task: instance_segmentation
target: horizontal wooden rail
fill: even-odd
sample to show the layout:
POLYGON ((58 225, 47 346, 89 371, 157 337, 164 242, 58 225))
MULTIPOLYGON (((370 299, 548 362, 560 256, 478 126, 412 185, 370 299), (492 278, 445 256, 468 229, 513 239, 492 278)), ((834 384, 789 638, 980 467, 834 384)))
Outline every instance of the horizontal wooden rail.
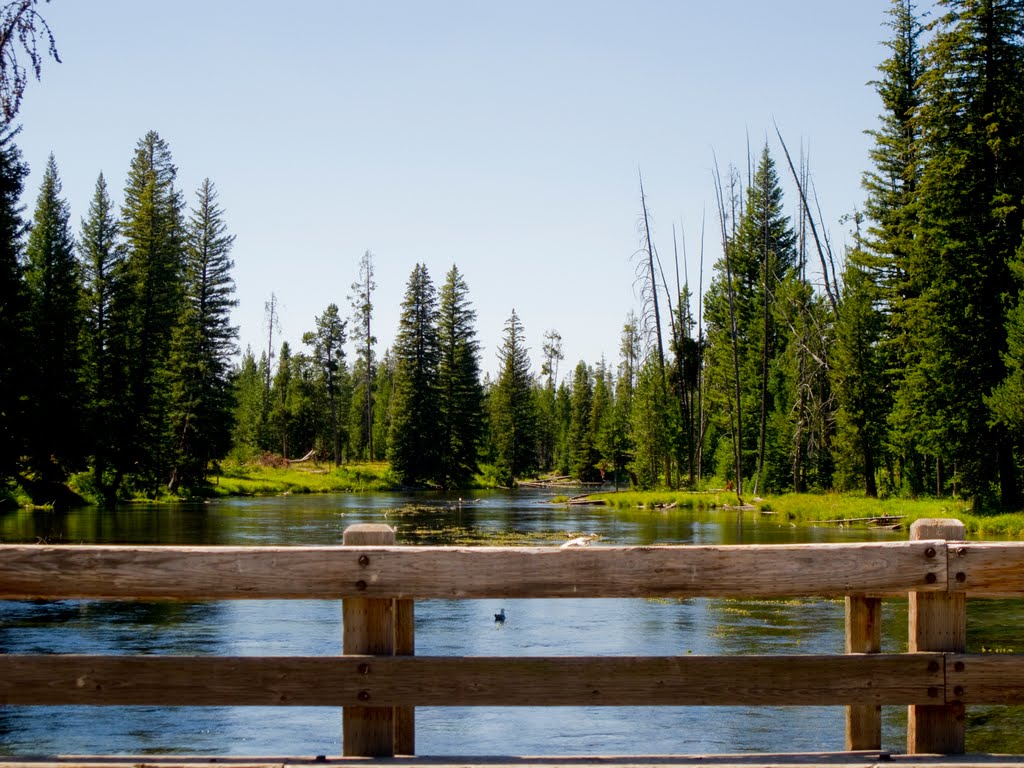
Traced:
MULTIPOLYGON (((431 599, 596 597, 746 597, 841 596, 853 593, 888 595, 948 590, 945 541, 734 546, 544 548, 502 547, 167 547, 0 545, 0 599, 69 599, 73 598, 212 599, 263 598, 336 599, 349 597, 431 599)), ((979 568, 978 584, 990 584, 990 569, 979 568)), ((1012 556, 1024 559, 1024 546, 1012 556)))
MULTIPOLYGON (((916 704, 940 704, 946 700, 943 654, 906 654, 674 657, 230 657, 23 655, 0 656, 0 705, 385 706, 630 706, 916 704)), ((979 686, 978 695, 985 698, 981 680, 989 680, 990 667, 980 667, 965 685, 979 686)), ((1024 662, 1018 661, 1007 678, 1019 681, 1024 673, 1024 662)), ((1006 685, 999 690, 1009 701, 1014 693, 1006 685)), ((1023 700, 1024 691, 1017 689, 1015 701, 1023 700)))

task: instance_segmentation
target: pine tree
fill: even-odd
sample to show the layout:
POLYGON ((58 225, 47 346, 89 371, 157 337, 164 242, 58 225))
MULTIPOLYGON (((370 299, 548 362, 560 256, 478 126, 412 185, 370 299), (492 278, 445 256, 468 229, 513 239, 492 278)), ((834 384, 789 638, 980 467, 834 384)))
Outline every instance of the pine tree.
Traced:
POLYGON ((438 373, 440 350, 437 328, 437 295, 425 265, 417 264, 410 275, 403 300, 398 332, 392 352, 395 362, 388 454, 392 469, 401 483, 408 484, 436 481, 440 475, 438 373))
POLYGON ((120 420, 113 433, 119 449, 116 472, 117 476, 131 474, 141 490, 153 493, 165 480, 171 452, 167 423, 169 403, 167 374, 173 331, 181 316, 183 303, 184 248, 183 203, 175 184, 177 174, 167 143, 152 130, 138 142, 128 175, 121 214, 120 227, 125 246, 125 257, 119 278, 126 289, 116 295, 112 310, 114 353, 123 364, 122 392, 118 394, 120 420))
POLYGON ((1018 497, 1012 437, 1003 425, 994 422, 985 400, 1006 376, 1003 354, 1007 349, 1006 316, 1016 298, 1010 264, 1020 243, 1024 212, 1024 79, 1024 3, 1017 1, 947 0, 933 37, 926 48, 927 67, 921 79, 924 96, 919 116, 923 163, 915 208, 914 244, 907 269, 912 292, 906 302, 908 339, 915 352, 898 395, 894 419, 899 429, 936 460, 935 491, 944 493, 949 478, 954 489, 983 502, 997 482, 1002 504, 1013 505, 1018 497))
MULTIPOLYGON (((353 311, 352 340, 357 343, 357 359, 353 373, 354 392, 353 413, 359 413, 358 432, 353 428, 353 440, 357 433, 361 438, 353 445, 354 455, 372 458, 374 454, 374 437, 373 420, 374 416, 373 391, 375 368, 375 359, 373 348, 377 341, 372 331, 373 296, 376 286, 372 253, 368 249, 360 260, 358 280, 350 285, 354 295, 349 296, 353 311)), ((356 420, 352 419, 354 428, 356 420)))
POLYGON ((443 488, 464 487, 478 470, 477 459, 483 428, 483 389, 480 381, 479 350, 475 327, 476 312, 472 309, 468 296, 468 287, 462 274, 453 265, 441 289, 437 325, 439 349, 438 382, 439 444, 440 448, 438 481, 443 488))
POLYGON ((394 385, 395 361, 390 349, 386 349, 377 366, 374 387, 374 418, 373 422, 374 440, 374 453, 371 460, 383 460, 388 454, 388 438, 391 422, 391 404, 394 385))
POLYGON ((516 477, 533 468, 536 460, 536 412, 530 363, 522 326, 514 309, 505 326, 505 332, 499 353, 500 369, 497 381, 490 396, 491 424, 491 437, 495 450, 495 463, 500 481, 510 486, 516 477))
POLYGON ((170 399, 168 418, 172 451, 169 489, 175 491, 179 486, 192 487, 203 481, 209 464, 224 457, 229 449, 234 406, 230 378, 230 359, 237 351, 236 342, 238 330, 230 324, 230 312, 237 303, 234 297, 233 262, 229 257, 235 236, 229 235, 213 184, 206 178, 197 192, 197 203, 191 214, 186 240, 184 302, 181 316, 175 329, 168 368, 170 399))
POLYGON ((28 351, 28 300, 20 263, 21 243, 26 226, 21 217, 20 197, 28 170, 14 141, 15 131, 0 127, 0 502, 7 481, 15 477, 25 446, 26 427, 24 419, 28 385, 22 364, 28 351))
POLYGON ((333 459, 336 466, 342 463, 342 444, 348 441, 342 439, 341 425, 339 414, 347 412, 347 393, 348 379, 345 361, 344 345, 346 341, 346 331, 347 321, 341 319, 337 304, 331 303, 321 315, 316 318, 316 331, 304 333, 303 343, 312 347, 315 366, 322 382, 322 390, 326 396, 330 421, 329 436, 333 459))
POLYGON ((61 186, 55 158, 51 155, 46 166, 27 243, 25 276, 29 295, 29 315, 31 346, 29 369, 31 377, 31 432, 29 448, 29 465, 39 480, 47 483, 60 482, 84 464, 84 444, 83 353, 82 346, 84 325, 81 275, 75 255, 68 205, 61 197, 61 186))
POLYGON ((112 440, 112 425, 117 422, 116 412, 119 406, 115 399, 121 374, 120 361, 115 359, 112 317, 115 295, 123 286, 116 278, 120 274, 123 257, 113 205, 109 196, 104 176, 99 174, 87 218, 82 221, 78 249, 84 276, 86 323, 84 351, 85 361, 85 395, 88 406, 87 430, 91 437, 88 448, 92 457, 93 485, 103 500, 110 504, 116 500, 116 489, 107 473, 116 454, 116 446, 112 440))
POLYGON ((592 424, 593 390, 592 374, 585 362, 580 361, 575 368, 572 386, 571 411, 568 434, 569 470, 573 477, 582 482, 588 482, 594 479, 597 454, 594 444, 592 424))

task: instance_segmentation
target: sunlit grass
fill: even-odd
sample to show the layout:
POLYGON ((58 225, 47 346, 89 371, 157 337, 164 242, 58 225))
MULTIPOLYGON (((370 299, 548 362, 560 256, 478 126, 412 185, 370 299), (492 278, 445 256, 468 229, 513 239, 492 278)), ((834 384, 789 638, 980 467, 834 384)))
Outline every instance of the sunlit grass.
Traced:
POLYGON ((339 492, 359 492, 393 489, 396 484, 385 461, 346 464, 337 467, 327 464, 281 468, 252 464, 224 465, 221 473, 210 477, 212 495, 223 496, 279 495, 286 493, 301 494, 339 492))
MULTIPOLYGON (((956 518, 963 522, 969 535, 981 537, 1024 537, 1024 512, 992 513, 976 513, 970 501, 946 498, 897 498, 877 499, 855 494, 833 493, 788 493, 769 497, 744 497, 745 506, 754 513, 775 515, 795 524, 898 524, 907 528, 916 520, 924 518, 956 518)), ((673 508, 710 509, 738 506, 740 502, 734 493, 726 491, 693 492, 661 490, 591 494, 590 498, 620 509, 660 509, 673 508)))

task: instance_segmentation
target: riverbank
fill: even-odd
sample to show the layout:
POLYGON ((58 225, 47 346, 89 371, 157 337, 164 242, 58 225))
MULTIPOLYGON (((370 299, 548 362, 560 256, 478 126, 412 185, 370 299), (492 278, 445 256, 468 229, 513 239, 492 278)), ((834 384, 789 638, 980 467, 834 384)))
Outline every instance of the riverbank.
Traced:
POLYGON ((832 493, 789 493, 776 496, 738 499, 735 493, 721 490, 704 492, 666 491, 626 491, 589 494, 586 500, 619 508, 638 508, 656 510, 670 510, 676 508, 697 508, 733 510, 768 516, 775 516, 795 524, 842 525, 876 525, 909 527, 915 520, 923 518, 956 518, 965 523, 968 535, 1024 538, 1024 512, 994 513, 974 513, 970 501, 945 498, 901 498, 873 499, 861 495, 832 493))

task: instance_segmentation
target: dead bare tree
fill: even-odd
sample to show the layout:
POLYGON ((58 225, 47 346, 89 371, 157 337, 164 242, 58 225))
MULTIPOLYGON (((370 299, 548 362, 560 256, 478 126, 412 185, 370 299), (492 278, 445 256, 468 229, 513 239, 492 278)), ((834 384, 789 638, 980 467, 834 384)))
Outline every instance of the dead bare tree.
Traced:
POLYGON ((40 80, 42 64, 46 53, 60 64, 54 36, 49 26, 37 9, 39 0, 12 0, 0 8, 0 112, 4 124, 10 124, 19 110, 30 72, 40 80), (28 57, 27 63, 18 57, 21 53, 28 57))

